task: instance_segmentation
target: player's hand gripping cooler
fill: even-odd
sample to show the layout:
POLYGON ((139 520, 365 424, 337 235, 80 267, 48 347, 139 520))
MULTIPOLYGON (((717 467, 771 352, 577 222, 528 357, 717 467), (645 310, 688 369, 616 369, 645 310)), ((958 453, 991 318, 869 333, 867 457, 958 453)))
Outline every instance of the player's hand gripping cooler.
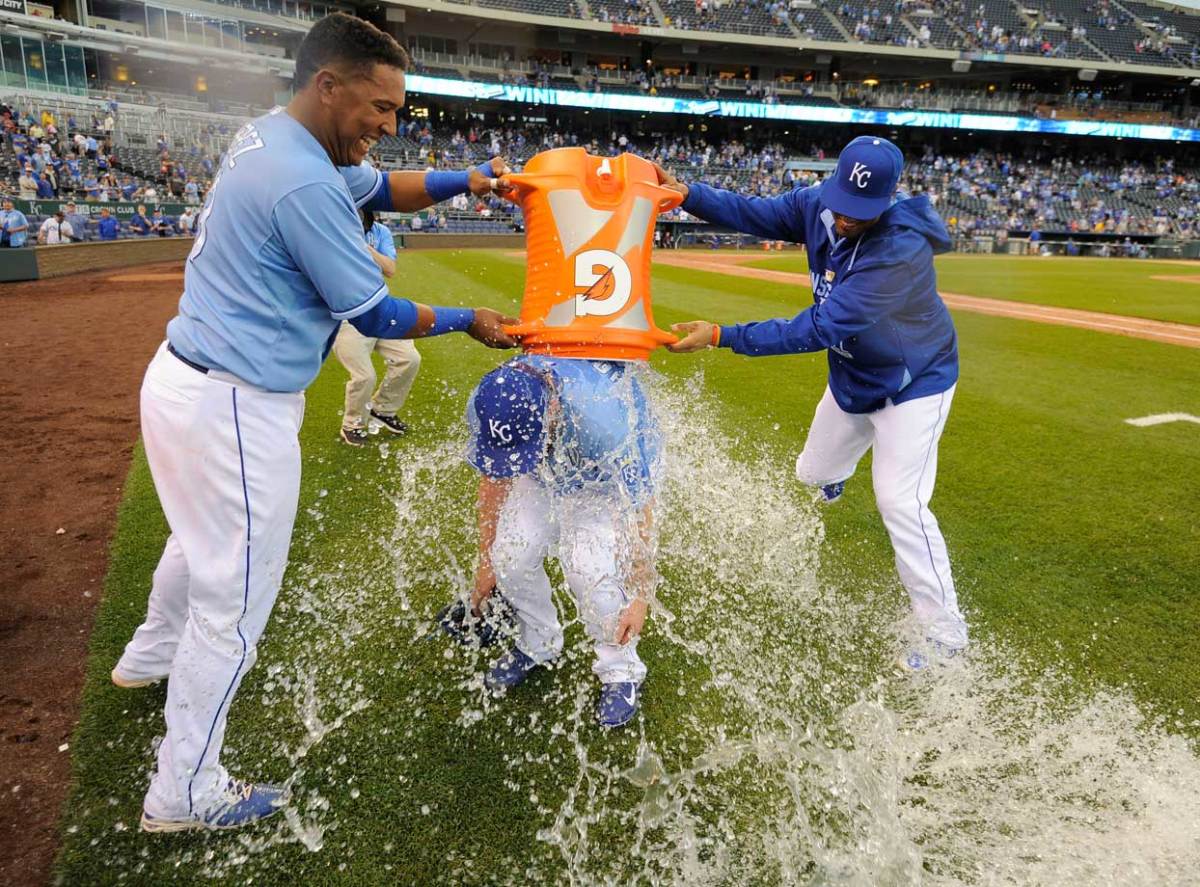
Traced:
POLYGON ((678 341, 676 337, 655 326, 651 309, 650 262, 656 216, 682 203, 682 195, 658 185, 653 164, 628 153, 612 159, 589 155, 583 148, 561 148, 540 153, 528 160, 523 172, 506 178, 516 187, 505 196, 522 206, 526 226, 527 274, 519 325, 505 330, 521 338, 524 351, 561 357, 618 360, 645 360, 656 347, 678 341))

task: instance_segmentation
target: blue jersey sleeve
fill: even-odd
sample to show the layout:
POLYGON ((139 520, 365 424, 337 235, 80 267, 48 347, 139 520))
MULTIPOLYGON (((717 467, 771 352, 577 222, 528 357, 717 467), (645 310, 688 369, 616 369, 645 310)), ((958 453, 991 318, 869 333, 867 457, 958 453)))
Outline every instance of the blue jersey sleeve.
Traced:
POLYGON ((792 319, 778 319, 721 327, 719 345, 749 356, 764 356, 799 353, 841 348, 846 340, 863 332, 903 304, 910 295, 912 276, 907 262, 883 259, 865 262, 840 284, 833 287, 823 302, 810 307, 792 319))
POLYGON ((326 182, 317 182, 294 189, 277 202, 272 215, 272 227, 297 267, 307 276, 329 308, 333 319, 348 320, 368 311, 387 296, 387 288, 381 273, 365 248, 358 218, 345 192, 326 182))
POLYGON ((391 211, 393 207, 387 173, 380 171, 365 161, 358 166, 338 167, 338 171, 346 182, 356 207, 360 209, 368 209, 376 211, 391 211))
POLYGON ((383 224, 376 222, 371 229, 371 245, 381 254, 394 260, 398 257, 394 238, 390 230, 383 224))
POLYGON ((682 206, 685 211, 706 221, 771 240, 784 240, 800 244, 805 243, 805 223, 802 190, 796 190, 780 196, 768 198, 748 197, 733 192, 698 183, 689 185, 688 195, 682 206))

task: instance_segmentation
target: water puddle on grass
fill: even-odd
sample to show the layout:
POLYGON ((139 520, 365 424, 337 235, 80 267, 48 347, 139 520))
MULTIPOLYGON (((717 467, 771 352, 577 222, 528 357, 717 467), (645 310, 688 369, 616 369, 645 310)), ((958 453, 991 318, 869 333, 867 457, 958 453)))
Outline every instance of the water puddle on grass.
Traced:
MULTIPOLYGON (((793 482, 789 456, 728 433, 697 375, 686 383, 653 383, 654 399, 670 440, 659 507, 661 598, 640 650, 650 670, 642 718, 624 730, 606 734, 593 723, 592 646, 574 620, 560 666, 498 700, 483 690, 482 675, 494 654, 454 646, 432 628, 433 613, 470 578, 475 496, 462 471, 460 437, 384 453, 395 498, 395 526, 376 542, 394 551, 394 569, 368 580, 335 552, 295 570, 271 625, 288 656, 269 650, 265 672, 247 687, 280 730, 272 742, 228 755, 241 775, 282 759, 292 768, 293 801, 285 821, 255 834, 207 837, 153 861, 107 854, 135 883, 141 871, 190 869, 206 879, 271 882, 297 864, 323 881, 381 882, 404 875, 411 860, 437 845, 436 880, 449 884, 671 884, 930 885, 1190 884, 1200 869, 1200 761, 1173 725, 1149 722, 1125 695, 1085 693, 1057 673, 1029 669, 1015 651, 977 636, 970 654, 932 675, 900 675, 893 664, 904 647, 906 601, 895 583, 876 589, 820 572, 824 530, 819 507, 793 482), (379 820, 395 822, 396 839, 378 846, 379 820)), ((310 510, 296 552, 336 529, 323 497, 310 510)), ((576 615, 559 577, 556 598, 566 621, 576 615)), ((347 560, 362 540, 346 540, 347 560)))

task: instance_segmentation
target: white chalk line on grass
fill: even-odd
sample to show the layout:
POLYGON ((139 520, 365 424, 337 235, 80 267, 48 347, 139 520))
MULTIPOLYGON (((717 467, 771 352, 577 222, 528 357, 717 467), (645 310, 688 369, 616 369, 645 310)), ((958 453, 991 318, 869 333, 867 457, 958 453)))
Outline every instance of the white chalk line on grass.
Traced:
POLYGON ((1155 414, 1137 418, 1129 418, 1124 420, 1126 424, 1138 427, 1148 427, 1182 421, 1200 424, 1200 417, 1186 413, 1178 412, 1155 414))

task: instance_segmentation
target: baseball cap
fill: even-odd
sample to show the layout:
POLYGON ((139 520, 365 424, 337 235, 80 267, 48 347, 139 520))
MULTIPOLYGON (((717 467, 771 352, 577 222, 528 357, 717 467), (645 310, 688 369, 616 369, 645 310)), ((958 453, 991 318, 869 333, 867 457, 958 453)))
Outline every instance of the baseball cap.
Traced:
POLYGON ((883 213, 890 204, 903 168, 903 155, 899 148, 886 139, 870 136, 861 136, 852 140, 841 152, 834 173, 821 184, 820 201, 833 212, 855 219, 874 219, 883 213))
POLYGON ((537 370, 508 362, 485 375, 475 390, 470 407, 472 424, 475 431, 472 464, 490 477, 510 477, 532 471, 542 453, 548 393, 545 380, 537 370))

